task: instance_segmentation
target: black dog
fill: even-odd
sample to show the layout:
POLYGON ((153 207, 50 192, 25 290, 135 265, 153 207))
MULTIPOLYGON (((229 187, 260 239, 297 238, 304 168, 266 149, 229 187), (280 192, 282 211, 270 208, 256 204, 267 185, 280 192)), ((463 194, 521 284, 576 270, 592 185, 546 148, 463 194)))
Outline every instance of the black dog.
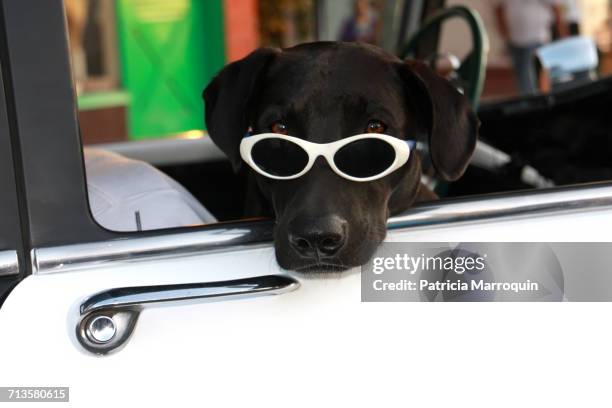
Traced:
MULTIPOLYGON (((466 98, 444 79, 418 61, 403 61, 379 48, 363 44, 318 42, 281 50, 263 48, 225 67, 204 91, 206 124, 212 139, 228 157, 236 171, 244 167, 238 147, 250 128, 255 133, 282 133, 317 143, 328 143, 353 135, 371 132, 388 134, 398 138, 427 141, 432 163, 440 179, 455 180, 463 174, 475 147, 479 123, 466 98)), ((350 181, 337 175, 323 158, 319 157, 309 172, 294 180, 273 180, 249 170, 255 176, 259 198, 251 194, 251 204, 260 215, 264 215, 267 202, 276 218, 275 240, 276 258, 281 267, 301 271, 340 270, 366 263, 386 235, 386 221, 389 216, 403 212, 416 202, 436 198, 420 183, 421 167, 419 155, 413 152, 405 166, 371 183, 350 181)))

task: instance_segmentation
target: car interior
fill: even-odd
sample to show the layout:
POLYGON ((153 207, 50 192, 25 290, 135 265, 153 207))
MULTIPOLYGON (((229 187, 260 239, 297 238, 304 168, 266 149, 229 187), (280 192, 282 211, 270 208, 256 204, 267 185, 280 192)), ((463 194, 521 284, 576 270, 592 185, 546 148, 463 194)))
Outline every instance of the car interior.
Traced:
MULTIPOLYGON (((464 92, 476 109, 481 120, 480 141, 471 165, 463 177, 452 183, 437 182, 425 158, 424 166, 427 182, 443 200, 457 197, 607 180, 612 179, 612 170, 608 167, 612 124, 605 112, 612 96, 612 79, 598 79, 598 62, 592 41, 561 40, 543 48, 532 61, 539 72, 548 74, 549 88, 538 94, 482 103, 480 99, 485 78, 488 41, 486 30, 476 12, 468 7, 453 6, 433 14, 398 49, 398 56, 423 58, 464 92), (423 45, 431 34, 453 19, 463 20, 468 25, 471 36, 471 50, 463 60, 438 48, 423 55, 423 45), (442 70, 438 66, 441 59, 449 63, 442 70)), ((155 229, 204 224, 241 219, 245 201, 246 173, 234 174, 231 166, 207 137, 182 137, 156 142, 133 142, 122 144, 97 145, 84 149, 91 209, 95 219, 107 229, 123 231, 155 229), (152 211, 165 214, 158 222, 151 222, 146 213, 152 211), (159 145, 165 145, 160 155, 159 145)), ((420 157, 427 157, 427 152, 423 151, 420 157)))

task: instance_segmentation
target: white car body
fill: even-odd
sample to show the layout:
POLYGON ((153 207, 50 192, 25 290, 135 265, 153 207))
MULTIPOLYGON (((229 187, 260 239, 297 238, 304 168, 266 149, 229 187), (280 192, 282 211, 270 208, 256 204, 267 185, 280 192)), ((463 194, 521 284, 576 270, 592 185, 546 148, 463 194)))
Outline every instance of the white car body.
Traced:
MULTIPOLYGON (((196 243, 210 243, 210 236, 202 232, 185 232, 160 239, 136 238, 132 241, 35 250, 36 272, 18 284, 0 310, 0 327, 7 328, 0 337, 0 350, 12 350, 3 357, 0 383, 70 385, 72 402, 96 406, 108 405, 119 399, 126 404, 158 403, 185 406, 302 406, 342 404, 348 406, 398 406, 411 399, 406 392, 423 399, 447 377, 442 367, 425 370, 426 378, 419 378, 423 365, 455 364, 434 354, 437 347, 450 349, 463 343, 456 336, 472 338, 465 328, 486 332, 482 326, 454 324, 452 316, 486 312, 482 308, 429 306, 410 303, 361 303, 359 270, 326 279, 309 279, 294 274, 302 285, 293 292, 277 295, 215 302, 163 305, 144 309, 132 335, 123 347, 105 356, 97 356, 85 350, 76 339, 80 304, 90 295, 113 288, 215 281, 272 274, 292 274, 277 267, 271 245, 239 246, 227 249, 198 252, 196 243), (139 248, 146 250, 156 247, 155 255, 137 254, 130 259, 112 261, 123 248, 139 248), (425 388, 420 392, 410 387, 411 382, 425 388), (437 318, 446 323, 443 328, 435 323, 437 318), (164 247, 173 249, 164 256, 164 247), (420 369, 410 374, 416 364, 420 369)), ((612 205, 587 209, 536 211, 521 214, 462 222, 447 222, 426 226, 390 230, 387 241, 410 242, 526 241, 606 241, 609 232, 601 226, 612 220, 612 205)), ((468 363, 479 356, 454 355, 453 361, 462 362, 464 373, 478 374, 468 363)), ((423 218, 423 213, 392 220, 392 224, 423 218)), ((512 198, 518 209, 534 195, 512 198)), ((472 208, 484 208, 488 199, 472 200, 472 208)), ((439 205, 435 211, 451 210, 461 204, 439 205)), ((488 343, 479 352, 492 352, 497 347, 488 343)), ((502 314, 514 315, 514 311, 493 307, 502 314)), ((490 308, 482 319, 495 319, 490 308)), ((513 327, 489 321, 490 327, 513 327)), ((579 197, 575 191, 564 196, 579 197)), ((536 317, 544 307, 536 307, 536 317)), ((484 338, 497 338, 489 332, 484 338)), ((561 313, 552 313, 553 320, 561 313)))

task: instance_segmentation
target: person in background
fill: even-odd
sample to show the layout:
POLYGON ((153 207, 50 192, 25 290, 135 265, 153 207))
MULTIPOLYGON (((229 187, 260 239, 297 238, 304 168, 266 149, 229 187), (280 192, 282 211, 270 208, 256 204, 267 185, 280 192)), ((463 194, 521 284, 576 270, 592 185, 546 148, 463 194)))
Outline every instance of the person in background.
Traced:
POLYGON ((551 41, 551 32, 550 28, 553 23, 559 28, 561 38, 567 35, 567 27, 563 21, 560 0, 497 0, 495 12, 498 28, 507 45, 508 50, 513 63, 514 70, 520 92, 524 94, 533 94, 536 90, 536 76, 533 59, 533 53, 539 47, 551 41))
POLYGON ((567 26, 569 36, 580 35, 580 27, 581 13, 580 8, 578 4, 578 0, 562 0, 563 14, 565 23, 567 26))
MULTIPOLYGON (((581 11, 577 0, 558 0, 560 5, 563 23, 567 29, 567 34, 570 36, 580 35, 580 29, 581 11)), ((559 27, 558 28, 554 22, 551 27, 552 31, 552 39, 557 40, 561 38, 559 27)))
POLYGON ((378 18, 376 13, 372 8, 368 0, 356 0, 353 5, 353 15, 347 18, 343 24, 338 37, 339 41, 352 42, 363 42, 372 44, 376 44, 378 40, 378 18))

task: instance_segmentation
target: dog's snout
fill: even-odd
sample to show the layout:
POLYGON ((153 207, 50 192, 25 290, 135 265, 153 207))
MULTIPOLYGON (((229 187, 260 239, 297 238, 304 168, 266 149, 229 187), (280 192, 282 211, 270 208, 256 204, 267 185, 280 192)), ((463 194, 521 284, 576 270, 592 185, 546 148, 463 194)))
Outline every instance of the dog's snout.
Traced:
POLYGON ((344 246, 347 236, 347 221, 337 216, 330 216, 321 218, 303 218, 292 221, 289 226, 289 234, 288 239, 293 249, 299 254, 304 257, 311 258, 320 258, 331 257, 338 253, 340 249, 344 246))

